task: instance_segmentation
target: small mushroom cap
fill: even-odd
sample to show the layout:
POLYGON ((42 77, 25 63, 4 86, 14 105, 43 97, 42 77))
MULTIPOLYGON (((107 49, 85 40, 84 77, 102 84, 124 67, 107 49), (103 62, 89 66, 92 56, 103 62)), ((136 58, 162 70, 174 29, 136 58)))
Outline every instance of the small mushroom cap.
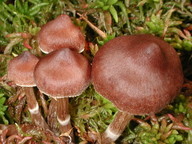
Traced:
POLYGON ((64 14, 57 17, 57 18, 49 22, 43 26, 38 34, 38 41, 40 49, 45 53, 49 53, 57 49, 64 48, 70 48, 77 51, 77 52, 81 52, 84 50, 85 44, 85 38, 83 34, 78 27, 73 24, 69 16, 64 14))
POLYGON ((36 67, 34 72, 36 84, 40 91, 46 94, 51 97, 55 98, 74 97, 80 95, 88 86, 90 82, 90 66, 88 60, 82 55, 71 50, 67 48, 64 48, 57 50, 43 57, 38 63, 36 67))
POLYGON ((136 115, 150 114, 158 112, 164 108, 168 104, 173 100, 180 90, 183 82, 183 75, 180 60, 176 52, 169 44, 162 40, 156 37, 149 34, 140 35, 124 36, 118 37, 108 42, 103 46, 100 49, 96 54, 93 61, 92 72, 92 79, 95 90, 103 96, 108 99, 116 105, 119 110, 128 112, 128 113, 136 115))
POLYGON ((16 85, 26 87, 31 87, 36 86, 34 80, 34 76, 33 72, 36 65, 39 60, 36 56, 32 54, 28 51, 25 51, 20 55, 14 58, 9 62, 8 67, 8 79, 16 83, 16 85))

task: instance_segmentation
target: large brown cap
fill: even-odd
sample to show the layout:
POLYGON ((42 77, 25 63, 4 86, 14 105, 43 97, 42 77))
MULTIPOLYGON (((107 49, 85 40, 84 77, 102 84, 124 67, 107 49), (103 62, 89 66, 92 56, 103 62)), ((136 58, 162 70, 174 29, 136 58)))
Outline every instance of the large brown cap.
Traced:
POLYGON ((87 59, 82 55, 71 50, 67 48, 63 48, 58 50, 57 50, 47 55, 40 60, 37 65, 34 72, 36 84, 40 91, 54 98, 74 97, 79 95, 86 89, 89 84, 90 80, 90 66, 87 59))
POLYGON ((64 14, 57 17, 57 18, 49 22, 43 26, 38 34, 38 41, 40 49, 45 53, 49 53, 57 49, 64 48, 70 48, 79 52, 83 51, 85 46, 85 38, 84 36, 78 27, 73 24, 69 16, 64 14))
POLYGON ((139 35, 125 36, 118 37, 110 41, 103 46, 101 48, 94 57, 92 71, 92 78, 93 84, 97 92, 104 96, 116 105, 120 110, 125 111, 131 114, 139 115, 155 113, 161 110, 169 103, 173 100, 178 93, 182 85, 183 81, 183 75, 180 60, 176 52, 169 44, 157 37, 148 34, 139 35))
POLYGON ((31 87, 35 86, 34 77, 33 72, 36 65, 39 60, 39 59, 28 51, 25 51, 20 55, 14 58, 9 62, 8 67, 8 79, 11 80, 17 84, 15 85, 27 87, 31 87))

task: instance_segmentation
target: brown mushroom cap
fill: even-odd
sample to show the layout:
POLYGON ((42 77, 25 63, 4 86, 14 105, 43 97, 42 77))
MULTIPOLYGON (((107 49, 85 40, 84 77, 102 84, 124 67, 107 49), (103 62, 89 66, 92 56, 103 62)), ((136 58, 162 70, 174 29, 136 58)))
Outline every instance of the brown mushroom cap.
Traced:
POLYGON ((71 50, 67 48, 63 48, 58 50, 57 50, 47 55, 40 60, 36 66, 34 73, 36 84, 40 91, 54 98, 74 97, 79 95, 86 89, 89 84, 90 80, 90 66, 87 59, 82 55, 71 50))
POLYGON ((93 61, 92 74, 92 79, 94 87, 98 93, 108 99, 116 105, 120 110, 125 111, 131 114, 140 115, 154 113, 158 112, 163 109, 166 105, 172 101, 179 92, 183 82, 183 75, 180 60, 176 52, 169 44, 162 40, 156 37, 149 34, 141 34, 143 35, 122 36, 114 39, 106 43, 96 54, 93 61))
POLYGON ((35 86, 34 77, 33 73, 35 66, 39 60, 39 59, 28 51, 25 51, 20 55, 14 58, 9 62, 8 67, 8 79, 13 81, 17 84, 15 85, 26 87, 31 87, 35 86))
POLYGON ((49 53, 57 49, 64 48, 70 48, 79 52, 83 51, 85 46, 85 38, 84 36, 78 27, 73 24, 69 16, 64 14, 57 17, 57 18, 49 22, 43 26, 38 34, 38 41, 40 49, 45 53, 49 53))

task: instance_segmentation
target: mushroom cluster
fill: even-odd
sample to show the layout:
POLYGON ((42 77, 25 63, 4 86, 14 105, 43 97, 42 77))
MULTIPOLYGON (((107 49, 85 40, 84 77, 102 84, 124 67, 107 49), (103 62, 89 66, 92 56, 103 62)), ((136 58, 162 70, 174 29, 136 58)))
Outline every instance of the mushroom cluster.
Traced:
POLYGON ((38 104, 35 97, 32 86, 36 86, 42 94, 43 93, 51 98, 49 109, 55 108, 51 112, 55 111, 53 115, 59 125, 59 134, 68 133, 72 128, 70 123, 69 104, 68 98, 80 95, 89 85, 91 80, 94 87, 97 92, 112 102, 119 109, 113 121, 102 135, 98 143, 104 144, 108 144, 116 140, 121 134, 134 115, 153 115, 160 111, 170 103, 176 96, 179 92, 183 83, 183 74, 180 60, 175 50, 167 43, 159 38, 149 34, 143 34, 117 37, 111 40, 102 46, 96 54, 93 60, 92 69, 88 61, 84 56, 79 53, 84 50, 85 44, 85 38, 79 28, 73 24, 69 16, 63 14, 44 25, 38 34, 37 41, 38 39, 39 47, 46 55, 44 57, 38 58, 29 52, 25 52, 19 56, 10 61, 8 69, 8 78, 20 86, 26 87, 25 90, 27 98, 28 108, 34 123, 39 126, 46 129, 53 129, 53 127, 47 124, 41 115, 38 104))
MULTIPOLYGON (((40 92, 45 94, 50 97, 51 97, 54 102, 52 106, 50 103, 49 109, 54 106, 56 110, 56 119, 59 125, 59 130, 58 135, 62 134, 67 133, 72 129, 70 122, 70 117, 68 107, 68 98, 77 96, 81 94, 88 86, 90 82, 90 73, 91 75, 90 65, 87 59, 82 55, 77 52, 83 52, 85 44, 85 40, 84 36, 78 27, 74 25, 68 15, 63 14, 59 16, 55 19, 42 26, 37 38, 40 49, 48 55, 43 56, 45 57, 38 58, 32 54, 28 50, 17 57, 16 57, 11 60, 8 67, 8 78, 13 81, 19 86, 27 87, 25 89, 27 98, 28 108, 32 118, 33 122, 38 126, 44 129, 48 129, 52 130, 52 127, 47 125, 41 114, 39 110, 39 106, 34 95, 32 87, 36 85, 40 92)), ((72 135, 69 136, 73 137, 72 135)))

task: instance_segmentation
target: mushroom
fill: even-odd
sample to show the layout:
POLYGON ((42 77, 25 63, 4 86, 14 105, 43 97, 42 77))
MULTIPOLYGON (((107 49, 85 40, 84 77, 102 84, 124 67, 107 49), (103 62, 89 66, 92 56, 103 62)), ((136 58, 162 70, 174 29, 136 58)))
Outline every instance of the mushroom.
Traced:
POLYGON ((73 24, 69 16, 64 14, 62 14, 55 19, 42 26, 41 30, 39 31, 37 39, 39 44, 40 49, 45 53, 49 53, 57 49, 64 48, 70 48, 77 51, 79 53, 83 51, 85 46, 85 39, 83 34, 78 27, 73 24))
POLYGON ((95 90, 100 94, 112 102, 119 110, 111 124, 108 127, 101 137, 101 143, 106 144, 116 140, 121 134, 128 123, 132 119, 133 115, 152 115, 160 111, 164 108, 175 98, 183 84, 183 75, 181 63, 179 58, 175 50, 167 43, 159 38, 149 34, 139 34, 141 35, 121 36, 111 40, 101 47, 99 51, 96 54, 93 60, 92 71, 92 80, 95 90))
POLYGON ((24 90, 27 98, 28 109, 31 115, 32 120, 36 125, 46 129, 48 129, 48 126, 42 116, 40 112, 38 103, 36 100, 35 95, 33 89, 34 86, 36 86, 34 81, 34 77, 33 73, 35 66, 39 60, 39 59, 28 51, 25 51, 20 55, 14 58, 9 62, 8 67, 8 79, 13 81, 16 85, 23 87, 24 90))
POLYGON ((60 130, 63 134, 64 133, 68 132, 71 128, 70 121, 70 116, 68 110, 68 98, 71 97, 75 97, 80 95, 88 86, 90 82, 90 66, 88 60, 82 55, 78 53, 67 48, 63 48, 58 50, 57 50, 50 53, 42 58, 41 59, 37 64, 35 68, 34 75, 36 84, 40 91, 45 94, 56 100, 57 104, 57 119, 60 125, 60 130))

